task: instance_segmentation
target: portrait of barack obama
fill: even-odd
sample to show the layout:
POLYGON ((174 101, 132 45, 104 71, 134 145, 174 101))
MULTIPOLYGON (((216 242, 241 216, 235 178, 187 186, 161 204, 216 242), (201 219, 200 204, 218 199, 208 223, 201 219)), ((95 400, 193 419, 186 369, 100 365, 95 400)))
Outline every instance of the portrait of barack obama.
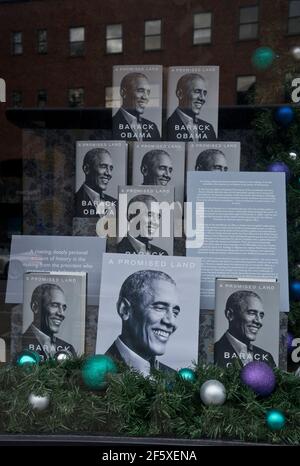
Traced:
POLYGON ((106 352, 105 354, 140 372, 145 376, 149 376, 152 368, 175 374, 175 370, 160 362, 156 359, 166 353, 169 340, 177 329, 176 321, 180 311, 179 296, 175 281, 166 273, 155 270, 140 270, 127 277, 121 287, 117 304, 117 312, 122 321, 121 333, 106 352))
POLYGON ((70 356, 75 357, 76 353, 72 345, 58 338, 57 335, 59 332, 62 324, 66 317, 67 309, 67 304, 64 291, 60 286, 52 283, 43 283, 35 288, 32 293, 30 305, 33 313, 33 321, 22 336, 22 349, 25 349, 37 352, 43 360, 53 358, 57 352, 64 352, 70 356))
POLYGON ((121 140, 130 140, 135 141, 152 140, 156 141, 160 140, 160 133, 157 126, 154 122, 142 117, 150 100, 151 89, 148 77, 144 74, 139 72, 132 72, 125 75, 122 79, 120 85, 120 93, 122 100, 122 105, 112 119, 113 133, 114 139, 121 140))
POLYGON ((270 353, 254 344, 262 327, 265 314, 263 303, 261 298, 257 293, 247 290, 240 290, 231 294, 227 300, 225 310, 225 315, 228 322, 228 329, 214 346, 214 362, 221 367, 228 367, 237 362, 241 367, 253 361, 261 361, 267 363, 272 367, 276 367, 275 361, 270 353))

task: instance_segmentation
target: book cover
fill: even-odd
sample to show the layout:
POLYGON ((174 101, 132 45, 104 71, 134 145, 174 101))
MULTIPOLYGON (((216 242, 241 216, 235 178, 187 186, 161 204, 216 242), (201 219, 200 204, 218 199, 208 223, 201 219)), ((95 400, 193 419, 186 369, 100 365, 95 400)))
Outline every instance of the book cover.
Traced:
POLYGON ((171 187, 175 189, 175 201, 179 201, 183 206, 184 194, 185 153, 185 143, 161 142, 152 143, 148 142, 134 142, 133 147, 132 185, 154 185, 171 187))
POLYGON ((176 67, 170 67, 168 71, 167 98, 167 140, 172 141, 195 142, 216 140, 218 136, 218 117, 219 95, 219 66, 190 66, 188 67, 178 66, 176 67))
POLYGON ((120 141, 77 141, 76 146, 76 172, 75 217, 94 218, 101 216, 116 216, 117 210, 118 186, 127 182, 127 146, 126 142, 120 141))
POLYGON ((191 142, 187 144, 187 171, 240 171, 240 142, 229 142, 205 142, 193 143, 191 142))
POLYGON ((191 225, 193 220, 197 225, 186 232, 187 256, 202 257, 202 263, 201 304, 204 309, 215 309, 215 277, 229 278, 234 277, 257 279, 277 279, 280 283, 280 312, 289 312, 289 298, 287 242, 286 203, 286 181, 284 173, 261 172, 218 172, 212 171, 204 172, 199 171, 187 173, 187 200, 191 208, 187 220, 187 225, 191 225))
POLYGON ((132 254, 149 254, 158 256, 173 255, 174 239, 174 188, 151 186, 124 186, 119 188, 119 211, 118 238, 117 250, 119 253, 132 254))
POLYGON ((22 341, 21 348, 37 352, 43 359, 54 358, 57 353, 63 352, 72 357, 80 356, 84 353, 85 335, 86 289, 87 273, 47 272, 26 272, 24 276, 24 281, 22 341))
POLYGON ((200 288, 201 260, 197 258, 171 257, 131 256, 124 254, 107 254, 103 255, 103 260, 96 347, 96 354, 106 354, 140 372, 145 376, 150 375, 151 367, 170 373, 181 368, 189 366, 198 361, 199 315, 200 303, 200 288))
POLYGON ((113 66, 113 95, 119 98, 119 103, 112 110, 113 137, 115 140, 140 141, 158 141, 161 139, 162 105, 162 65, 121 65, 119 66, 113 66))
POLYGON ((280 304, 279 283, 275 280, 267 280, 228 279, 216 278, 216 291, 215 328, 214 347, 214 363, 225 368, 237 364, 242 367, 253 361, 265 362, 272 367, 278 366, 279 360, 279 321, 280 313, 279 308, 280 304))

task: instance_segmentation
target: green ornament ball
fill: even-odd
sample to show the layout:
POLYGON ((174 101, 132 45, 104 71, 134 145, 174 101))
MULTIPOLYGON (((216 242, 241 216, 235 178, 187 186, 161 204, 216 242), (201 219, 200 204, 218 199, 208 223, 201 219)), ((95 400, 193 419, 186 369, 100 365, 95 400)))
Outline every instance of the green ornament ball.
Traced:
POLYGON ((16 365, 20 367, 26 367, 34 365, 37 365, 41 360, 41 358, 39 354, 33 351, 27 350, 23 351, 17 355, 16 361, 16 365))
POLYGON ((273 409, 269 410, 266 414, 266 420, 268 427, 272 430, 279 430, 283 428, 285 424, 286 420, 284 415, 281 411, 273 409))
POLYGON ((100 390, 106 388, 107 384, 107 375, 111 373, 117 373, 117 367, 113 360, 109 357, 104 355, 96 355, 87 358, 82 368, 82 378, 84 382, 87 387, 93 390, 100 390))
POLYGON ((191 382, 194 382, 196 379, 196 374, 192 369, 188 368, 183 368, 178 371, 179 376, 184 380, 191 382))
POLYGON ((258 47, 254 52, 252 56, 252 63, 257 69, 261 70, 265 70, 269 68, 272 64, 276 56, 273 50, 269 47, 258 47))

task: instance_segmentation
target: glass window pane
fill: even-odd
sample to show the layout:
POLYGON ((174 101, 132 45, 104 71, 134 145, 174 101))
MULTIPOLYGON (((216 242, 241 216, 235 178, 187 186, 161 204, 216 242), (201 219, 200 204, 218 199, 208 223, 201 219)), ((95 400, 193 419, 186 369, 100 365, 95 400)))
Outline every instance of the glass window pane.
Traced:
POLYGON ((73 56, 80 56, 84 55, 84 42, 72 42, 70 45, 70 55, 73 56))
POLYGON ((70 31, 70 40, 71 42, 75 42, 84 41, 84 35, 85 29, 84 27, 81 27, 77 28, 71 28, 70 31))
POLYGON ((244 23, 257 22, 258 20, 258 7, 256 6, 252 7, 240 8, 240 23, 244 23))
POLYGON ((41 41, 46 41, 47 39, 47 30, 39 30, 38 33, 38 40, 41 41))
POLYGON ((18 44, 14 44, 14 53, 17 54, 22 54, 23 50, 23 47, 21 43, 16 43, 18 44))
POLYGON ((239 38, 242 39, 252 39, 257 37, 258 31, 258 24, 246 24, 244 25, 240 25, 239 34, 239 38))
POLYGON ((106 48, 107 53, 121 53, 122 51, 122 39, 111 39, 107 40, 107 50, 106 48))
POLYGON ((211 25, 211 13, 201 13, 199 14, 195 14, 194 17, 194 27, 195 29, 200 28, 209 28, 211 25))
POLYGON ((22 40, 22 33, 20 32, 15 32, 13 35, 13 40, 15 43, 23 41, 22 40))
POLYGON ((247 91, 251 86, 253 84, 256 82, 256 77, 254 76, 241 76, 243 77, 238 77, 237 82, 237 90, 240 91, 247 91))
POLYGON ((289 16, 291 17, 300 16, 300 1, 298 0, 292 0, 294 1, 290 1, 289 10, 289 16))
POLYGON ((145 50, 159 50, 161 47, 161 37, 160 35, 158 36, 151 36, 145 37, 145 50))
POLYGON ((118 38, 122 37, 122 25, 120 24, 113 24, 115 25, 110 25, 106 26, 106 38, 109 39, 118 38))
POLYGON ((289 19, 288 24, 288 32, 292 34, 295 34, 300 33, 300 17, 298 18, 293 18, 289 19))
POLYGON ((194 31, 193 42, 195 44, 211 43, 211 29, 199 29, 194 31))
POLYGON ((154 21, 146 21, 145 26, 145 35, 159 35, 161 32, 161 20, 156 20, 154 21))

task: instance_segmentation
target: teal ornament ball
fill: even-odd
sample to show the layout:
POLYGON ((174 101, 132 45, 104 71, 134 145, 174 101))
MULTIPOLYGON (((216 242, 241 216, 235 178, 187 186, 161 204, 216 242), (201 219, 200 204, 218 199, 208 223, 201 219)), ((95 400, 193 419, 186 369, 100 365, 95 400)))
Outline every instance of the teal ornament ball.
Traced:
POLYGON ((183 379, 183 380, 191 382, 195 382, 196 378, 196 374, 192 369, 188 368, 183 368, 178 371, 179 376, 183 379))
POLYGON ((82 378, 84 382, 87 387, 93 390, 100 390, 106 388, 107 384, 107 375, 117 373, 117 367, 113 360, 109 357, 104 355, 96 355, 87 358, 82 368, 82 378))
POLYGON ((16 361, 16 365, 20 367, 29 367, 27 366, 37 365, 41 360, 41 358, 39 354, 33 351, 27 350, 23 350, 22 352, 17 355, 16 361))
POLYGON ((269 68, 272 64, 276 56, 273 50, 269 47, 258 47, 254 52, 252 56, 252 63, 257 69, 261 70, 265 70, 269 68))
POLYGON ((266 413, 266 420, 268 427, 272 430, 279 430, 283 428, 285 424, 286 420, 284 415, 281 411, 273 409, 266 413))

